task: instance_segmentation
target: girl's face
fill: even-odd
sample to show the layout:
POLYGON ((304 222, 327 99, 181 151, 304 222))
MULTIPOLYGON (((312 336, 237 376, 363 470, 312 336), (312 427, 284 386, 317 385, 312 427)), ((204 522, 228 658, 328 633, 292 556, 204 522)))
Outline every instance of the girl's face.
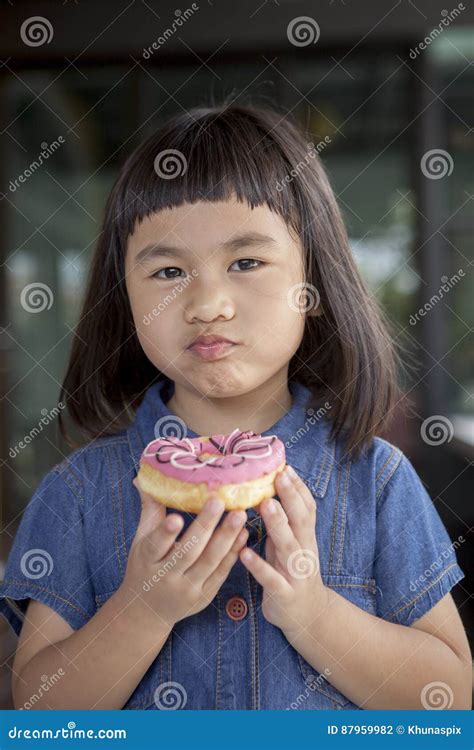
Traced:
POLYGON ((271 379, 286 384, 289 361, 298 348, 303 335, 305 315, 294 301, 298 296, 295 286, 303 283, 302 247, 291 236, 283 219, 265 206, 252 209, 245 203, 233 200, 212 203, 204 201, 158 212, 137 225, 128 242, 126 262, 126 284, 138 338, 148 359, 178 386, 198 392, 203 396, 230 397, 252 392, 271 379), (218 335, 236 342, 216 359, 205 359, 188 348, 198 335, 218 335))

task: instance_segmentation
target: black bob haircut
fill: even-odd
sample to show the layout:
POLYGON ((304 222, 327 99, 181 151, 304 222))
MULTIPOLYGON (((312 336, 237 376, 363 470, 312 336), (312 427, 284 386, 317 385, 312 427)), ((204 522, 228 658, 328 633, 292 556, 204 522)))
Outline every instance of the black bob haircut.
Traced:
MULTIPOLYGON (((190 110, 172 117, 132 152, 124 164, 108 197, 102 229, 91 265, 82 312, 75 333, 60 396, 76 429, 88 440, 126 429, 147 388, 165 377, 145 356, 136 334, 125 284, 125 262, 127 241, 137 222, 160 210, 198 201, 221 201, 235 197, 253 207, 264 205, 281 216, 303 245, 305 280, 319 291, 320 307, 318 315, 306 315, 302 342, 289 363, 288 380, 297 379, 312 391, 312 408, 319 409, 327 400, 331 405, 331 437, 344 436, 350 457, 369 447, 375 434, 385 430, 400 393, 397 381, 398 354, 382 311, 365 287, 353 258, 341 213, 318 154, 307 155, 312 147, 297 123, 273 108, 224 103, 190 110), (172 149, 184 156, 188 167, 176 179, 160 179, 156 169, 156 156, 172 149)), ((68 444, 72 444, 61 414, 58 425, 68 444)))

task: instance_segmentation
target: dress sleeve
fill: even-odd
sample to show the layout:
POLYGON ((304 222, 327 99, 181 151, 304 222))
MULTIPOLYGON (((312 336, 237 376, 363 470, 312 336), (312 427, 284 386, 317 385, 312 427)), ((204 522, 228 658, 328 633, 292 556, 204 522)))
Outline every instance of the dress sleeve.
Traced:
POLYGON ((92 617, 96 610, 95 600, 91 576, 89 571, 82 511, 82 499, 71 488, 65 479, 60 463, 42 479, 26 507, 8 557, 3 579, 0 583, 0 611, 18 636, 21 631, 28 600, 35 599, 49 606, 64 618, 73 629, 79 629, 92 617))
POLYGON ((409 626, 425 614, 455 586, 465 575, 457 562, 455 550, 465 542, 462 535, 452 542, 430 497, 410 461, 403 454, 400 463, 386 484, 379 498, 377 513, 376 553, 374 565, 374 574, 377 586, 377 615, 392 622, 409 626))

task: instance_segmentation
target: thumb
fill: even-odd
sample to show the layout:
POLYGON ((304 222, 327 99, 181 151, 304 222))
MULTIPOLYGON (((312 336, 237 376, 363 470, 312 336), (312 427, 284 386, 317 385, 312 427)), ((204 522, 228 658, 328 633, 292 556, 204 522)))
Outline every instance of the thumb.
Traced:
POLYGON ((141 488, 137 476, 131 482, 137 490, 139 494, 141 502, 141 513, 137 530, 137 535, 144 536, 148 534, 156 528, 164 519, 166 515, 166 509, 164 505, 158 501, 150 494, 146 492, 141 488))

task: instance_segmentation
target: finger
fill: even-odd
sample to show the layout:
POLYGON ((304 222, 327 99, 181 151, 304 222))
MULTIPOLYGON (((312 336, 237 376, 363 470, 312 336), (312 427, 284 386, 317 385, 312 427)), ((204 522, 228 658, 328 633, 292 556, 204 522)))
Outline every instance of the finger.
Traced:
POLYGON ((156 500, 148 493, 141 488, 137 476, 131 481, 139 494, 141 505, 141 513, 136 533, 138 537, 146 536, 154 529, 158 527, 161 523, 166 515, 166 509, 164 505, 156 500))
POLYGON ((233 511, 228 514, 226 518, 217 531, 215 531, 203 552, 196 562, 191 566, 185 568, 186 574, 192 581, 196 582, 206 580, 212 572, 221 562, 231 549, 238 535, 247 519, 247 514, 243 511, 233 511))
POLYGON ((291 587, 284 577, 279 573, 267 562, 249 548, 247 546, 240 554, 240 559, 245 566, 249 571, 271 596, 280 596, 291 592, 291 587))
POLYGON ((224 503, 216 496, 211 496, 197 517, 190 525, 177 544, 177 549, 180 549, 181 553, 180 559, 176 566, 182 572, 190 567, 199 558, 207 544, 224 510, 224 503))
POLYGON ((265 558, 269 564, 275 567, 276 558, 276 554, 275 547, 273 541, 270 536, 267 536, 265 547, 265 558))
POLYGON ((247 541, 249 534, 247 529, 242 529, 234 542, 231 549, 213 572, 207 579, 203 585, 203 591, 208 592, 215 590, 217 591, 226 579, 231 569, 237 560, 239 555, 240 550, 244 547, 247 541))
POLYGON ((291 528, 296 538, 301 546, 307 546, 314 542, 316 526, 316 505, 315 501, 307 487, 296 474, 293 478, 290 472, 285 471, 280 474, 278 478, 277 491, 283 508, 287 516, 291 528))
POLYGON ((266 530, 268 535, 273 541, 276 554, 284 566, 290 555, 300 547, 300 545, 292 529, 289 524, 288 518, 280 503, 271 497, 261 502, 260 511, 265 523, 266 530))
POLYGON ((179 542, 175 542, 177 537, 181 531, 184 523, 182 517, 176 514, 170 514, 166 516, 158 527, 154 529, 144 538, 142 543, 149 546, 151 556, 157 562, 162 561, 165 557, 169 556, 170 552, 175 549, 179 542))
POLYGON ((283 473, 289 477, 291 484, 300 495, 307 509, 311 511, 315 507, 316 503, 315 499, 305 483, 293 467, 287 464, 283 473))

